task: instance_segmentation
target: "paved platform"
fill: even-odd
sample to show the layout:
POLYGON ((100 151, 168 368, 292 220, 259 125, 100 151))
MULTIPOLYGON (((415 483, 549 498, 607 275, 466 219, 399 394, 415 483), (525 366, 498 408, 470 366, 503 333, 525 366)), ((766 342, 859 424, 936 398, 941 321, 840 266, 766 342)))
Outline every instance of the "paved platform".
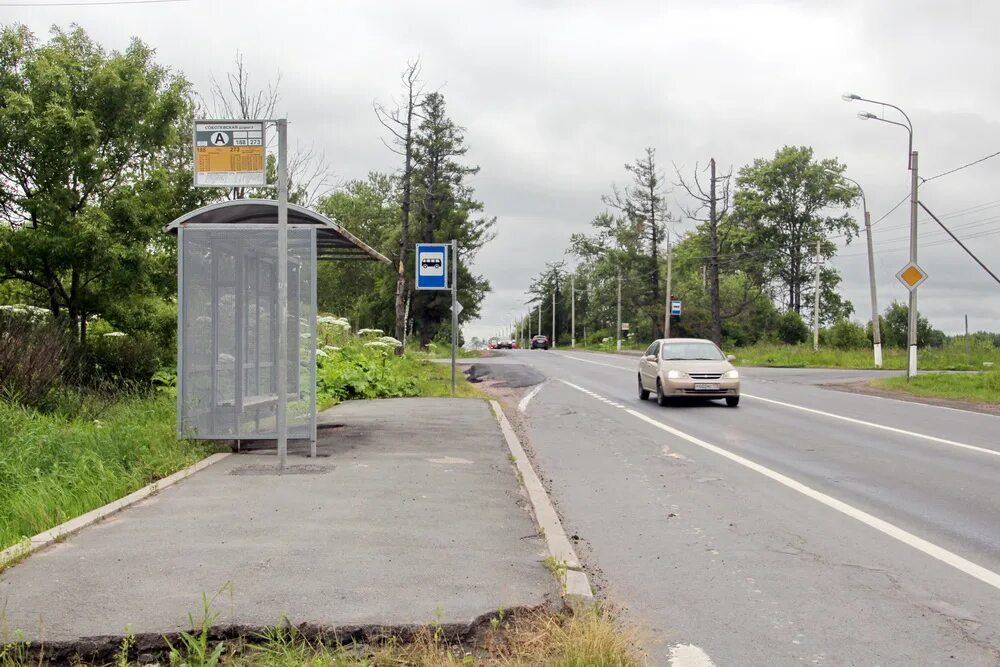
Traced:
POLYGON ((282 620, 329 628, 371 625, 468 624, 484 613, 558 601, 557 582, 544 567, 545 546, 530 515, 494 416, 485 402, 472 399, 395 399, 346 403, 320 414, 319 457, 307 459, 305 449, 292 448, 286 473, 277 475, 275 451, 257 450, 230 456, 147 500, 30 557, 0 575, 0 630, 20 630, 28 640, 63 643, 104 636, 121 636, 128 625, 136 635, 170 633, 189 628, 188 613, 200 619, 202 592, 210 596, 230 585, 216 600, 217 625, 267 627, 282 620))

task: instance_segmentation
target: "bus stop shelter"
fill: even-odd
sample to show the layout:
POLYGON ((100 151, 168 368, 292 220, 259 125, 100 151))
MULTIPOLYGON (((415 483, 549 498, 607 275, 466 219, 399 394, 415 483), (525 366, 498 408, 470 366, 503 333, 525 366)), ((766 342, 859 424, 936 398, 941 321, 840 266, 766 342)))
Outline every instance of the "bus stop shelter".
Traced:
MULTIPOLYGON (((168 224, 164 231, 178 236, 178 328, 177 437, 196 439, 252 440, 276 439, 278 338, 277 247, 278 202, 272 200, 248 199, 216 203, 188 213, 168 224)), ((317 262, 340 260, 390 261, 329 218, 303 207, 288 205, 288 254, 287 381, 287 438, 310 440, 314 452, 316 425, 317 262)))

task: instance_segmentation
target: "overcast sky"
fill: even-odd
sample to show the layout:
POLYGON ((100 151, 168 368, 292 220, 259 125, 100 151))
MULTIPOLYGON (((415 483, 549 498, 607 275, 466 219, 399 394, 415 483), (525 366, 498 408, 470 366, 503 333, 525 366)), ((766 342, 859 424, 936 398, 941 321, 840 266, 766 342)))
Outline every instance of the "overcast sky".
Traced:
MULTIPOLYGON (((571 232, 586 231, 612 183, 625 183, 624 166, 651 145, 672 181, 671 161, 689 168, 714 156, 721 167, 739 167, 784 145, 812 145, 818 158, 838 157, 864 188, 875 221, 908 193, 906 131, 881 122, 857 120, 857 111, 880 109, 839 99, 847 90, 904 108, 914 123, 921 175, 927 178, 1000 150, 1000 95, 995 28, 1000 22, 1000 2, 927 0, 740 2, 730 0, 581 2, 568 0, 484 2, 275 2, 204 0, 107 6, 13 7, 0 0, 0 22, 23 22, 43 38, 52 24, 78 23, 107 48, 121 49, 136 35, 158 50, 159 61, 182 72, 203 92, 211 76, 224 76, 239 49, 254 81, 261 84, 281 73, 279 113, 290 118, 290 142, 312 143, 325 152, 339 182, 397 168, 397 160, 382 144, 371 101, 388 101, 399 92, 399 75, 409 59, 420 56, 426 86, 444 92, 451 116, 467 129, 468 160, 482 168, 472 182, 488 213, 498 217, 497 238, 480 253, 476 269, 493 283, 480 321, 467 324, 465 335, 489 336, 526 309, 524 290, 545 262, 562 259, 571 232)), ((948 333, 960 332, 967 313, 971 328, 1000 331, 1000 288, 929 220, 921 223, 920 263, 930 276, 920 291, 920 312, 948 333)), ((926 184, 920 197, 995 271, 1000 271, 1000 157, 926 184)), ((906 299, 906 291, 893 277, 908 259, 908 203, 874 227, 880 304, 906 299)), ((844 248, 834 260, 859 320, 871 312, 863 241, 844 248)), ((669 197, 676 214, 685 203, 679 191, 669 197)))

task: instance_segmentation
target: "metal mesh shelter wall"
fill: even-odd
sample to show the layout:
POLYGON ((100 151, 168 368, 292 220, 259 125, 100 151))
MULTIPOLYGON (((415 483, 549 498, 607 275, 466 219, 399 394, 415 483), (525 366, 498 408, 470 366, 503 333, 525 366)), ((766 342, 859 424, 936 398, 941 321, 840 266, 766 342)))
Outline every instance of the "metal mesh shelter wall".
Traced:
MULTIPOLYGON (((205 224, 178 228, 179 335, 178 436, 203 439, 273 439, 277 437, 275 422, 278 399, 275 366, 277 358, 277 228, 263 225, 205 224)), ((315 438, 316 261, 317 257, 316 227, 290 225, 288 231, 288 346, 287 422, 289 438, 315 438)))

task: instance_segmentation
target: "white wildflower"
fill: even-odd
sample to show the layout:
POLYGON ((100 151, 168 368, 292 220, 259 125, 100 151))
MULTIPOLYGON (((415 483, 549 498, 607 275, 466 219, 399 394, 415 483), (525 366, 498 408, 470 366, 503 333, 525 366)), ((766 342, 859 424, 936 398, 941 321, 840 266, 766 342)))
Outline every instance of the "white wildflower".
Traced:
POLYGON ((329 356, 327 352, 323 349, 317 349, 315 353, 317 357, 324 358, 329 356))
POLYGON ((360 336, 365 336, 369 335, 376 336, 380 336, 384 335, 384 331, 380 329, 368 328, 358 329, 357 334, 360 336))
POLYGON ((386 349, 392 349, 396 347, 389 343, 379 340, 375 341, 371 341, 364 344, 366 348, 367 347, 386 349))
POLYGON ((398 340, 391 336, 381 336, 378 340, 394 347, 395 348, 402 347, 402 342, 398 340))
POLYGON ((108 338, 118 338, 125 337, 128 335, 120 331, 116 331, 103 334, 103 337, 108 338))

